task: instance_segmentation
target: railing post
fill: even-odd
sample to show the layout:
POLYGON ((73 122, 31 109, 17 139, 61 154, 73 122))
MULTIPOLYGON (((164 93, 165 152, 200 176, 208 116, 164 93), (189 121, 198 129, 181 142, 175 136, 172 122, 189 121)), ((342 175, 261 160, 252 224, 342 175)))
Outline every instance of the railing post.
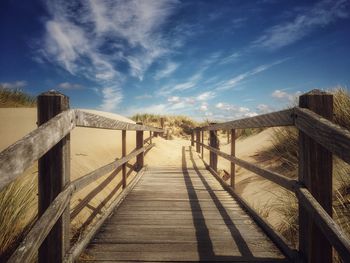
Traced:
POLYGON ((200 130, 197 126, 196 133, 196 152, 199 153, 200 153, 200 130))
POLYGON ((196 130, 192 129, 191 138, 191 146, 194 146, 194 131, 196 130))
POLYGON ((201 157, 203 160, 204 156, 204 146, 203 148, 204 140, 204 130, 202 130, 201 133, 201 144, 202 142, 201 147, 201 157))
MULTIPOLYGON (((126 130, 122 130, 122 157, 125 157, 126 155, 126 130)), ((122 166, 122 185, 123 189, 125 188, 127 184, 126 171, 126 164, 125 162, 122 166)))
MULTIPOLYGON (((230 130, 227 130, 227 144, 231 143, 230 142, 230 130)), ((232 133, 232 130, 231 131, 232 133)))
MULTIPOLYGON (((306 187, 327 212, 332 217, 332 154, 301 131, 299 131, 299 181, 305 185, 306 187)), ((315 263, 328 263, 332 262, 332 248, 327 239, 313 221, 311 217, 301 204, 299 204, 299 249, 303 261, 315 263)), ((307 108, 329 120, 332 120, 333 112, 333 96, 324 92, 318 90, 314 90, 299 97, 299 106, 302 108, 307 108)))
MULTIPOLYGON (((215 130, 210 130, 209 136, 210 146, 214 148, 218 149, 218 144, 217 131, 215 130)), ((210 152, 210 166, 216 173, 217 171, 217 154, 211 151, 210 152)), ((210 125, 213 125, 217 123, 215 123, 210 123, 210 125)))
POLYGON ((150 144, 152 144, 152 131, 149 132, 150 136, 150 144))
MULTIPOLYGON (((235 129, 231 129, 231 155, 235 157, 235 144, 236 136, 235 129)), ((230 183, 232 188, 236 187, 235 186, 235 163, 231 162, 231 178, 230 183)), ((227 133, 229 139, 230 135, 230 133, 228 130, 227 133)))
MULTIPOLYGON (((136 149, 139 149, 143 147, 143 131, 136 131, 136 149)), ((138 155, 137 156, 137 162, 136 160, 137 166, 137 171, 141 170, 143 168, 144 164, 144 152, 143 152, 138 155)), ((137 124, 142 125, 142 122, 138 122, 137 124)))
MULTIPOLYGON (((44 155, 38 160, 38 215, 40 218, 55 198, 70 182, 70 135, 68 134, 44 155)), ((68 251, 70 243, 70 223, 69 204, 60 218, 54 226, 40 247, 38 253, 38 263, 50 262, 57 263, 62 262, 65 254, 68 251)), ((37 118, 39 126, 43 124, 58 114, 69 109, 69 98, 61 93, 54 91, 49 91, 38 96, 37 103, 37 110, 38 108, 37 118)))

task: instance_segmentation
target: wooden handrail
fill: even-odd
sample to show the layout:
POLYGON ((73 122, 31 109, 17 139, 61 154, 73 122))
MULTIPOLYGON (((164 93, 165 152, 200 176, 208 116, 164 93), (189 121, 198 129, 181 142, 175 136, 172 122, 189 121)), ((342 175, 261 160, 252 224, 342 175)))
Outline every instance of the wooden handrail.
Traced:
POLYGON ((313 139, 334 154, 335 154, 343 160, 348 163, 350 163, 350 131, 346 130, 338 125, 307 109, 303 108, 295 107, 295 126, 313 139))
MULTIPOLYGON (((332 173, 332 152, 346 162, 350 164, 350 132, 335 124, 331 120, 333 113, 333 96, 321 91, 315 90, 300 96, 299 102, 300 107, 296 107, 286 110, 238 120, 201 127, 197 127, 192 130, 191 145, 195 147, 198 153, 200 145, 210 151, 210 163, 207 168, 222 182, 217 173, 216 155, 227 160, 269 180, 295 193, 299 201, 299 222, 301 231, 299 237, 299 255, 301 259, 310 262, 318 262, 322 260, 326 262, 331 262, 331 244, 343 259, 350 259, 350 242, 341 229, 331 217, 332 187, 331 179, 332 173), (235 157, 235 129, 274 127, 278 126, 294 126, 299 129, 300 148, 299 153, 299 180, 294 180, 235 157), (219 150, 216 140, 217 135, 211 132, 221 130, 231 130, 231 154, 227 154, 219 150), (210 146, 199 141, 198 131, 210 131, 210 146), (310 225, 315 224, 321 231, 310 225), (193 135, 197 135, 196 140, 193 135)), ((267 228, 260 221, 262 220, 247 203, 241 203, 263 228, 267 228)), ((234 185, 235 168, 231 164, 231 185, 226 186, 233 191, 234 185)), ((273 240, 277 237, 268 233, 273 240)), ((237 198, 242 199, 235 193, 237 198)))
POLYGON ((202 130, 224 130, 235 129, 258 128, 267 127, 290 126, 294 126, 294 108, 290 109, 274 112, 256 116, 227 122, 223 123, 218 123, 218 124, 201 127, 197 127, 197 129, 202 130))
POLYGON ((110 172, 120 167, 125 163, 126 163, 141 153, 146 151, 151 148, 155 146, 155 144, 151 144, 142 148, 135 150, 124 157, 108 164, 97 169, 79 178, 72 182, 75 188, 75 191, 79 191, 91 183, 110 172))
POLYGON ((275 183, 281 186, 290 191, 294 192, 297 181, 295 180, 290 179, 280 174, 258 166, 258 165, 253 164, 238 158, 225 153, 219 150, 207 145, 200 143, 205 148, 213 152, 227 160, 238 165, 242 167, 275 183))
POLYGON ((80 110, 76 110, 76 114, 77 118, 76 121, 76 125, 79 127, 95 128, 104 129, 120 130, 139 131, 152 131, 160 133, 162 133, 165 131, 163 129, 151 127, 150 126, 140 125, 116 120, 99 115, 82 111, 80 110))
POLYGON ((0 191, 6 186, 13 181, 35 162, 55 145, 75 127, 75 110, 68 110, 56 116, 47 122, 31 132, 4 150, 0 154, 0 191))

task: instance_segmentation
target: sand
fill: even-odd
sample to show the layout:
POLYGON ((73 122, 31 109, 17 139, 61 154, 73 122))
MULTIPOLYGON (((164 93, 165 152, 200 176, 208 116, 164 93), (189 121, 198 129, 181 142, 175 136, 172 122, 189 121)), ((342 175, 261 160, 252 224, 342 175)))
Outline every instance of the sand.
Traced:
MULTIPOLYGON (((87 128, 75 128, 71 134, 71 180, 76 179, 112 161, 121 156, 121 131, 117 131, 87 128)), ((4 125, 0 126, 0 150, 2 150, 31 131, 36 128, 36 109, 32 108, 2 108, 0 111, 0 120, 4 125)), ((243 169, 237 168, 236 187, 237 191, 254 207, 258 210, 264 209, 265 205, 271 205, 280 188, 274 184, 266 180, 243 169)), ((170 140, 167 141, 161 138, 153 138, 156 145, 145 157, 145 164, 153 166, 167 166, 172 165, 177 166, 181 165, 181 151, 183 146, 190 146, 189 141, 180 139, 170 140)), ((238 140, 236 146, 236 152, 238 157, 249 161, 256 162, 254 155, 262 149, 271 145, 270 137, 273 129, 267 129, 267 130, 243 140, 238 140)), ((82 223, 96 214, 96 208, 102 203, 110 203, 109 194, 120 181, 121 174, 119 173, 115 179, 93 199, 89 201, 89 205, 80 212, 73 220, 73 227, 78 228, 82 223)), ((74 195, 71 204, 71 211, 73 211, 79 201, 83 199, 92 191, 98 188, 99 183, 107 177, 107 176, 90 185, 78 193, 74 195)), ((116 114, 87 110, 87 111, 115 119, 130 122, 134 122, 124 117, 116 114)), ((135 148, 135 132, 127 132, 127 153, 135 148)), ((219 169, 224 169, 230 172, 230 163, 219 157, 219 169)), ((221 138, 221 150, 225 152, 229 153, 230 149, 230 145, 225 145, 227 138, 221 138)), ((24 176, 35 176, 37 173, 37 166, 35 165, 26 171, 24 176)), ((267 218, 273 224, 279 223, 272 211, 267 218)), ((205 158, 208 163, 208 151, 205 150, 205 158)), ((145 132, 144 138, 149 137, 149 132, 145 132)), ((133 171, 132 175, 136 175, 133 171)))

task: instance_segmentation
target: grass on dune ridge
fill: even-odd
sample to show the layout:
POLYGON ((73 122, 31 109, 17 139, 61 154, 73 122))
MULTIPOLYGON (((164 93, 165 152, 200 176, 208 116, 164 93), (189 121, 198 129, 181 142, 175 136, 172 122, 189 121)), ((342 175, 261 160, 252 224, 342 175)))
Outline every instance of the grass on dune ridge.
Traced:
POLYGON ((36 105, 36 97, 28 94, 24 92, 20 89, 16 89, 6 88, 0 85, 0 106, 1 108, 8 107, 35 107, 36 105))

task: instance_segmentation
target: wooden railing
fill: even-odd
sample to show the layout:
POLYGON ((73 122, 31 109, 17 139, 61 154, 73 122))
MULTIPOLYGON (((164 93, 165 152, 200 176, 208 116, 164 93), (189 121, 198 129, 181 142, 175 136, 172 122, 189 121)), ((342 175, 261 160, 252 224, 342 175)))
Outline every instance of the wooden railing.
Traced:
POLYGON ((203 148, 209 150, 209 165, 204 161, 211 172, 221 183, 241 204, 252 216, 255 220, 287 256, 302 262, 332 262, 332 246, 336 250, 344 262, 350 262, 350 242, 345 234, 332 218, 332 154, 336 155, 346 162, 350 164, 350 132, 332 123, 333 111, 333 96, 324 92, 314 90, 299 97, 299 107, 249 118, 195 128, 192 133, 191 142, 192 147, 196 144, 196 151, 203 156, 203 148), (284 238, 280 235, 241 198, 234 190, 235 182, 235 165, 240 166, 279 185, 295 194, 299 202, 299 250, 295 251, 290 248, 284 238), (294 180, 277 173, 235 157, 235 149, 236 129, 271 127, 279 126, 295 126, 299 131, 299 171, 298 180, 294 180), (231 175, 230 185, 223 181, 217 172, 217 155, 231 162, 231 175), (231 153, 227 154, 219 150, 217 130, 229 130, 231 135, 231 153), (205 131, 209 131, 209 145, 204 145, 203 140, 205 131))
POLYGON ((144 153, 153 147, 152 140, 154 134, 163 133, 163 129, 145 126, 140 123, 136 124, 119 121, 78 110, 69 110, 69 98, 55 91, 50 91, 39 96, 37 101, 38 113, 38 128, 10 146, 0 153, 0 191, 16 179, 38 159, 38 192, 39 198, 38 219, 7 262, 29 262, 38 255, 38 262, 73 262, 80 254, 102 224, 114 209, 123 199, 142 176, 144 163, 144 153), (71 182, 70 177, 70 132, 76 127, 99 128, 103 129, 122 130, 122 158, 101 167, 71 182), (122 181, 116 186, 115 193, 120 188, 124 189, 107 208, 101 216, 79 239, 71 248, 70 243, 70 215, 75 216, 83 208, 85 203, 100 191, 95 192, 75 208, 71 215, 69 207, 72 195, 98 179, 113 171, 104 186, 120 172, 122 169, 122 181), (126 155, 126 131, 136 131, 136 149, 126 155), (138 173, 127 186, 127 178, 126 167, 129 161, 136 157, 135 169, 138 173), (144 146, 143 131, 150 131, 150 137, 145 140, 151 142, 144 146))

